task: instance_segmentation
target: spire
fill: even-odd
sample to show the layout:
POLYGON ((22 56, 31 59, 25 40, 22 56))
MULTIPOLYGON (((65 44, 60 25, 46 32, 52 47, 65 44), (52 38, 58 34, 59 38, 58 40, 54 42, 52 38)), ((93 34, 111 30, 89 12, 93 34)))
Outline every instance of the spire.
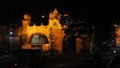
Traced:
POLYGON ((53 13, 55 15, 59 14, 58 13, 58 11, 55 7, 55 11, 54 9, 53 13))
POLYGON ((56 8, 51 12, 50 11, 49 18, 50 20, 57 19, 59 14, 56 8))

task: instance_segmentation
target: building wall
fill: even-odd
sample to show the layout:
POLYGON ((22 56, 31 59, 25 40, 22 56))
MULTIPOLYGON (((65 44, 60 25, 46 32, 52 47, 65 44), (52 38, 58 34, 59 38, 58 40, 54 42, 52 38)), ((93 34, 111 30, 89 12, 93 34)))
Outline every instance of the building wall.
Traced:
MULTIPOLYGON (((62 53, 62 42, 64 35, 64 31, 62 29, 59 19, 60 16, 58 15, 60 15, 56 9, 48 15, 50 15, 49 22, 50 23, 46 26, 45 27, 42 23, 40 26, 36 26, 35 23, 33 26, 29 26, 30 21, 31 23, 31 19, 30 15, 26 14, 24 16, 24 20, 22 21, 23 25, 20 29, 19 27, 19 35, 27 35, 27 42, 26 40, 25 45, 22 46, 22 47, 27 49, 30 48, 31 50, 31 44, 28 43, 30 40, 31 35, 36 33, 40 33, 46 35, 48 39, 49 43, 50 46, 52 44, 55 50, 59 52, 60 53, 62 53), (52 41, 51 43, 50 33, 51 34, 52 33, 53 34, 52 41)), ((43 49, 45 49, 44 47, 43 49)))
POLYGON ((119 47, 120 47, 120 27, 116 28, 116 32, 115 30, 116 35, 115 40, 116 38, 116 46, 119 47))

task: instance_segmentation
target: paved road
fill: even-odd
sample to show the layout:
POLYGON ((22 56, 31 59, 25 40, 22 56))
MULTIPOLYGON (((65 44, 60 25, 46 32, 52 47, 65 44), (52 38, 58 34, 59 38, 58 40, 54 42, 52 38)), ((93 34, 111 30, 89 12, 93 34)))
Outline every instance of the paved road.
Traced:
POLYGON ((100 68, 101 65, 97 67, 96 67, 96 63, 94 61, 93 57, 90 55, 85 55, 69 54, 63 54, 59 55, 61 54, 55 55, 41 55, 33 54, 35 55, 27 54, 21 54, 23 55, 18 55, 14 56, 10 55, 12 56, 1 56, 0 59, 0 68, 2 67, 3 68, 79 68, 77 67, 81 68, 79 67, 85 68, 97 68, 99 67, 100 68))

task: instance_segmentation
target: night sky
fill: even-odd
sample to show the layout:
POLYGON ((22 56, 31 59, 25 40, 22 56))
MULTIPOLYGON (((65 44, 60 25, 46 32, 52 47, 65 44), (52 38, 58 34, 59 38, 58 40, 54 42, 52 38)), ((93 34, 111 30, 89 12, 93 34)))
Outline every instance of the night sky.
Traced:
POLYGON ((13 1, 15 2, 10 4, 12 5, 8 5, 5 9, 2 10, 0 18, 1 16, 2 20, 0 21, 4 23, 2 24, 15 24, 22 19, 24 13, 27 12, 31 14, 33 20, 40 19, 38 18, 42 15, 48 16, 50 12, 54 10, 56 8, 57 8, 59 12, 63 13, 63 11, 66 12, 70 12, 71 16, 74 18, 76 18, 86 16, 88 15, 88 9, 89 5, 86 4, 88 3, 84 0, 50 0, 52 1, 48 0, 16 0, 18 1, 13 1))

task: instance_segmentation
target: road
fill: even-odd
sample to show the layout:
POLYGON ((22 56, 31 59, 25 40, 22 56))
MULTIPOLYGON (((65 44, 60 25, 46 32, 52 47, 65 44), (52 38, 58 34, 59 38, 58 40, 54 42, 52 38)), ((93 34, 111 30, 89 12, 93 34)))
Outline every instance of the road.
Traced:
POLYGON ((95 60, 94 62, 93 56, 89 55, 72 54, 62 54, 50 55, 46 55, 30 54, 19 54, 21 55, 16 55, 12 56, 14 55, 6 56, 8 55, 4 56, 1 56, 0 59, 0 68, 2 67, 3 68, 81 68, 79 67, 84 68, 97 68, 99 67, 100 68, 101 65, 98 65, 98 67, 95 67, 97 66, 95 60))

